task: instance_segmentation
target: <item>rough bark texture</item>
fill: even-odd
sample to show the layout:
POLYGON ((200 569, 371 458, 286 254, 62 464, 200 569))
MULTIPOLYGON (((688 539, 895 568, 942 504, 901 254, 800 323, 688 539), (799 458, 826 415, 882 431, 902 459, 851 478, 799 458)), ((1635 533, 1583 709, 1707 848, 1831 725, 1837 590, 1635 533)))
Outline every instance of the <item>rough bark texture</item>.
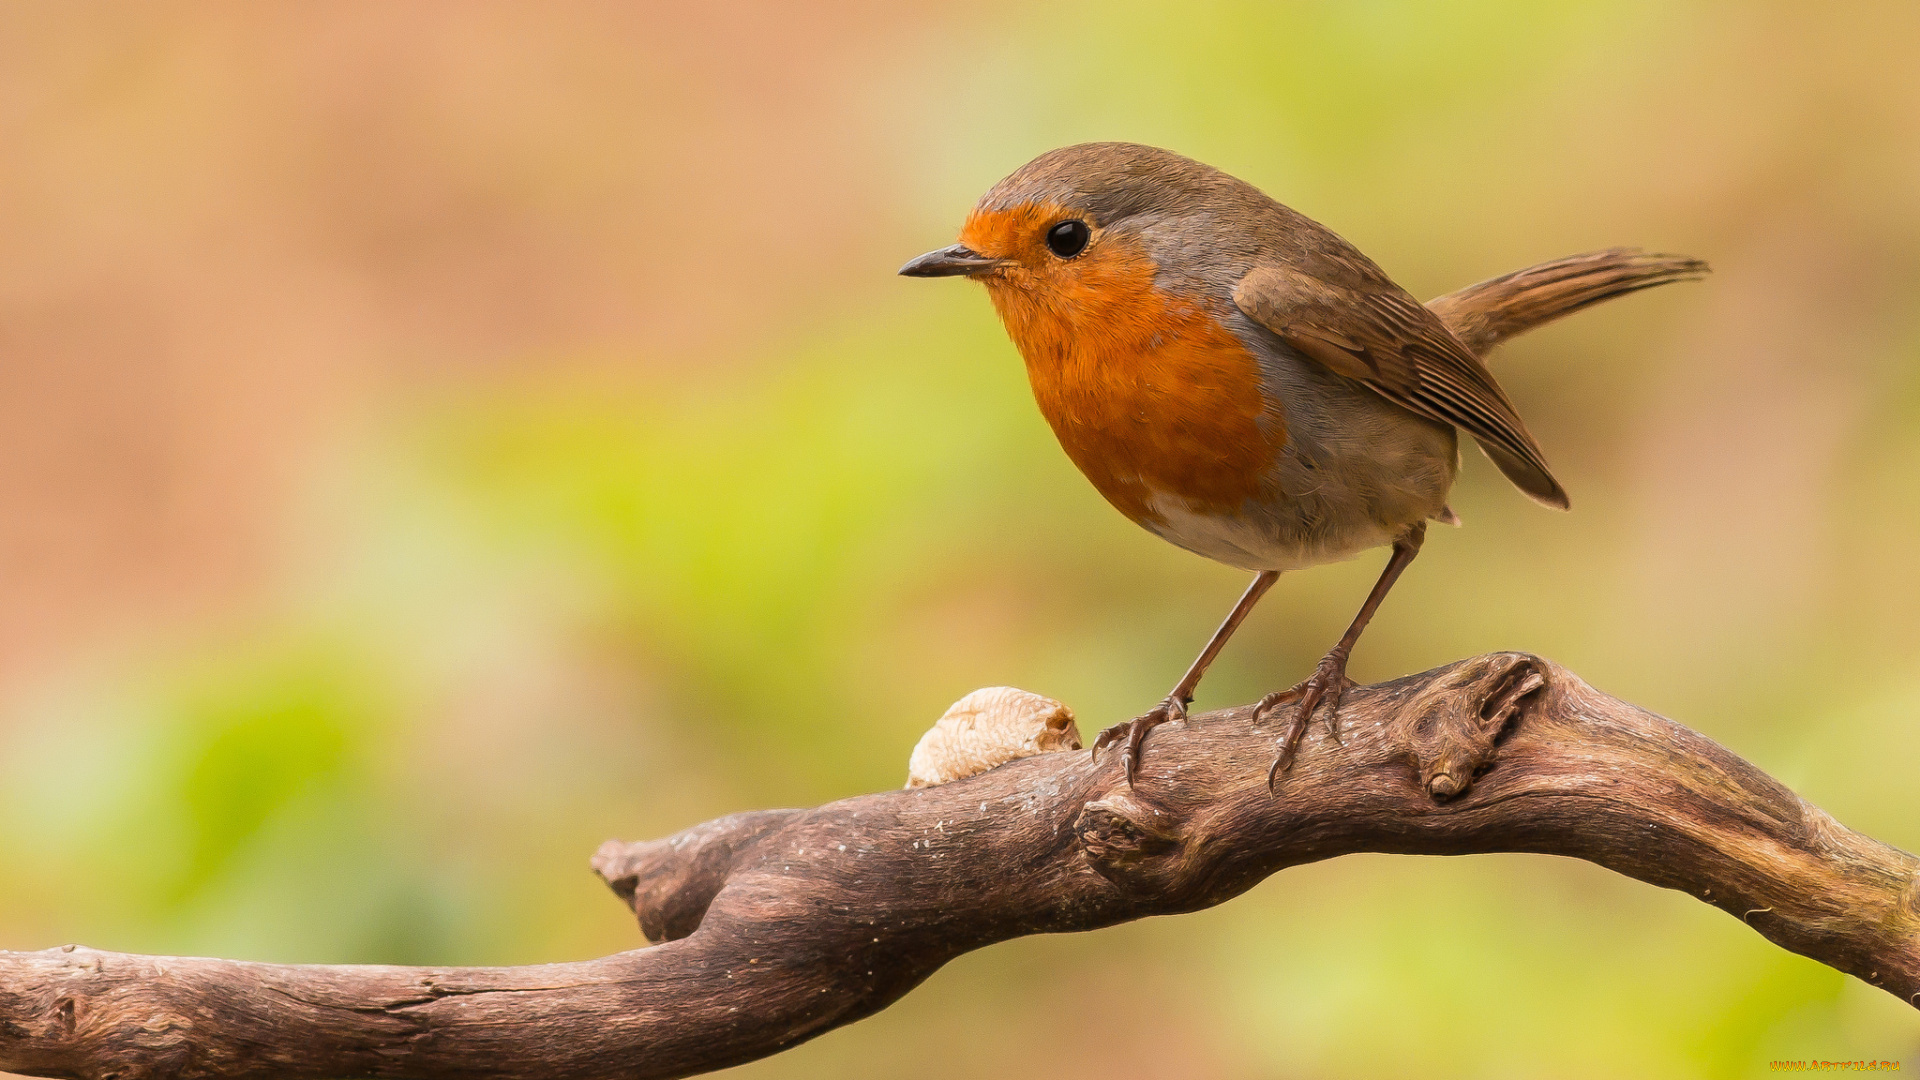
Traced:
POLYGON ((294 966, 124 955, 71 947, 0 955, 0 1069, 64 1077, 668 1077, 721 1068, 765 1056, 888 1006, 957 954, 1024 934, 1081 930, 1219 904, 1285 867, 1360 851, 1401 853, 1540 852, 1581 858, 1714 904, 1781 946, 1824 962, 1920 1006, 1920 860, 1848 830, 1762 772, 1696 732, 1600 693, 1545 660, 1496 653, 1347 694, 1337 743, 1318 724, 1274 795, 1264 782, 1277 731, 1256 729, 1246 706, 1155 730, 1133 790, 1119 776, 1117 756, 1069 752, 1030 757, 948 785, 862 796, 816 808, 731 815, 656 842, 605 844, 593 862, 659 945, 588 962, 502 969, 294 966))

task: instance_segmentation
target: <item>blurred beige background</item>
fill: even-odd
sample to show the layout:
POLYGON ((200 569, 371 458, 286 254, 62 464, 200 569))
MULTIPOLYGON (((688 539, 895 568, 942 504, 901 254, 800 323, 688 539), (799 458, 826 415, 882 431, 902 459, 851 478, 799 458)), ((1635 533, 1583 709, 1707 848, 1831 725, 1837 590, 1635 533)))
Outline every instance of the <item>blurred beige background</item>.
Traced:
MULTIPOLYGON (((1920 849, 1920 109, 1915 5, 1414 2, 986 5, 7 4, 0 18, 0 658, 0 949, 60 944, 296 961, 515 963, 589 956, 641 943, 584 860, 602 838, 655 836, 719 813, 897 786, 913 741, 949 702, 977 686, 1008 682, 1069 701, 1089 732, 1157 701, 1243 583, 1125 523, 1071 469, 1032 406, 1018 362, 978 289, 895 279, 905 258, 949 241, 974 196, 1038 151, 1091 138, 1155 142, 1224 167, 1347 235, 1421 296, 1571 251, 1623 243, 1708 257, 1714 278, 1609 304, 1508 347, 1494 364, 1575 497, 1571 515, 1539 511, 1473 454, 1455 502, 1468 527, 1437 533, 1355 656, 1354 675, 1378 680, 1491 648, 1531 649, 1723 741, 1866 833, 1920 849)), ((738 1072, 756 1076, 1618 1076, 1755 1076, 1777 1058, 1894 1058, 1920 1069, 1920 1021, 1891 998, 1778 950, 1714 910, 1578 863, 1511 855, 1453 860, 1365 857, 1291 870, 1219 910, 1076 937, 1015 942, 964 958, 884 1015, 738 1072)), ((1223 706, 1295 681, 1341 629, 1378 569, 1372 558, 1286 577, 1222 660, 1198 705, 1223 706)))

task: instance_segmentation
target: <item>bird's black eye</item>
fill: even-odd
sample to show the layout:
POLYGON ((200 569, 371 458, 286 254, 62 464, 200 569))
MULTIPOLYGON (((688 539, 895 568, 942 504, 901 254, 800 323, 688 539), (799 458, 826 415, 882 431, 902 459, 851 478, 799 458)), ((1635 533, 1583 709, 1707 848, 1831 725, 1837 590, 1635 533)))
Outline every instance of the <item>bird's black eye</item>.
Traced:
POLYGON ((1068 220, 1054 226, 1046 233, 1046 244, 1051 252, 1062 259, 1071 259, 1083 251, 1090 238, 1090 228, 1086 223, 1078 220, 1068 220))

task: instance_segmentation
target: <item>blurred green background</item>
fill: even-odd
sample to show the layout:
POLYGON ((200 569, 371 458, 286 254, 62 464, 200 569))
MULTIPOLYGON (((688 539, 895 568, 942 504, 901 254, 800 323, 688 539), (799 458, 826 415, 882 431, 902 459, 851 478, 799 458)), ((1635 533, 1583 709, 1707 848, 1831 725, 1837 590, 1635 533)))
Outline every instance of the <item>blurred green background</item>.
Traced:
MULTIPOLYGON (((1409 2, 909 5, 854 0, 825 4, 6 4, 0 26, 0 949, 60 944, 290 961, 506 964, 590 957, 641 943, 585 858, 605 837, 650 838, 734 809, 809 804, 899 784, 912 743, 948 703, 977 686, 1012 683, 1065 700, 1090 734, 1157 701, 1243 586, 1242 575, 1164 545, 1107 508, 1056 448, 980 289, 894 278, 905 258, 949 241, 975 196, 1038 151, 1096 137, 1159 143, 1225 168, 1344 233, 1422 297, 1579 249, 1629 243, 1710 258, 1714 278, 1612 303, 1510 345, 1494 363, 1576 500, 1569 516, 1538 510, 1473 453, 1453 503, 1468 527, 1437 533, 1354 657, 1367 682, 1503 647, 1549 654, 1600 687, 1703 729, 1867 834, 1920 850, 1920 104, 1916 4, 1409 2)), ((1290 870, 1216 911, 970 954, 881 1016, 737 1072, 740 1076, 1750 1077, 1780 1058, 1920 1060, 1920 1021, 1891 997, 1775 948, 1719 911, 1569 860, 1359 857, 1290 870)), ((1345 625, 1380 566, 1372 557, 1286 577, 1215 668, 1198 706, 1236 704, 1297 680, 1345 625)))

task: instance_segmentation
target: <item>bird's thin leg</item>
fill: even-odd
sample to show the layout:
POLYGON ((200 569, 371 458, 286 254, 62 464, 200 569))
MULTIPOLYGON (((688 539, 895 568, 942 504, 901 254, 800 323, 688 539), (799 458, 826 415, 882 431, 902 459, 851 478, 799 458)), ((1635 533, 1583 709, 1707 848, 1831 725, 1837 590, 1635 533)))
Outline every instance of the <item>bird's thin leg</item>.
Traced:
POLYGON ((1291 689, 1267 695, 1256 709, 1256 724, 1279 704, 1297 700, 1299 705, 1281 744, 1281 749, 1269 772, 1268 782, 1271 789, 1290 765, 1316 708, 1324 701, 1327 706, 1329 733, 1338 739, 1337 712, 1346 688, 1351 685, 1345 674, 1346 665, 1352 650, 1373 616, 1401 574, 1419 552, 1425 536, 1425 522, 1415 525, 1394 542, 1389 561, 1365 602, 1344 635, 1319 663, 1311 676, 1291 689))
POLYGON ((1093 746, 1094 753, 1124 738, 1122 754, 1127 782, 1131 786, 1140 758, 1143 741, 1149 731, 1163 722, 1186 718, 1186 710, 1203 675, 1237 628, 1280 575, 1280 571, 1262 571, 1256 577, 1170 694, 1157 706, 1144 715, 1101 731, 1093 746))

